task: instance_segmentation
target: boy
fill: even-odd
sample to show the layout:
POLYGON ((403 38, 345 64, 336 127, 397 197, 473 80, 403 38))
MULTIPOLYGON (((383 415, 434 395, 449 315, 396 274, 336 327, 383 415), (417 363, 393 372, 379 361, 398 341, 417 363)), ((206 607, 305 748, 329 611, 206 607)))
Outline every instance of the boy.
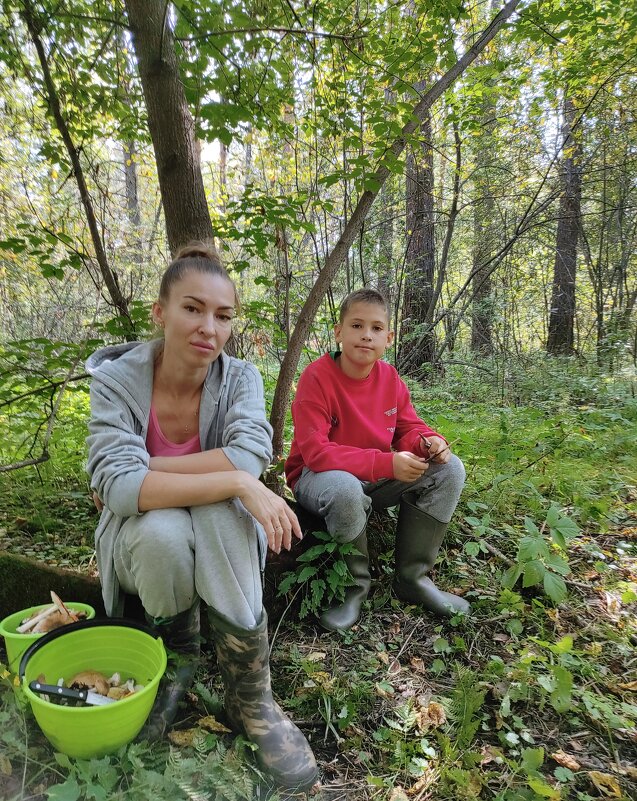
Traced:
POLYGON ((351 542, 358 552, 344 557, 355 584, 346 589, 344 602, 323 611, 319 622, 326 630, 347 630, 356 623, 371 584, 366 533, 367 520, 372 509, 382 509, 399 504, 396 538, 394 592, 402 599, 444 616, 471 610, 467 600, 439 590, 427 576, 432 568, 462 489, 465 473, 462 462, 452 454, 446 441, 418 417, 406 386, 392 366, 380 359, 395 336, 389 326, 389 310, 385 298, 376 290, 364 288, 346 296, 334 331, 338 352, 322 356, 303 371, 292 407, 294 438, 285 467, 286 479, 298 502, 308 510, 324 518, 329 534, 340 543, 351 542))

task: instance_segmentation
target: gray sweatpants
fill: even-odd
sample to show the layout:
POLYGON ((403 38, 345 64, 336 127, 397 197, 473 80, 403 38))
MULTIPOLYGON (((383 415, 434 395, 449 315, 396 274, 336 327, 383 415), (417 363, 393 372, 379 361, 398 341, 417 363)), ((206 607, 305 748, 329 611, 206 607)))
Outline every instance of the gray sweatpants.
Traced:
POLYGON ((399 504, 404 492, 416 493, 416 504, 420 509, 439 521, 448 523, 457 505, 465 481, 465 470, 462 461, 453 454, 447 464, 430 463, 429 468, 419 480, 409 483, 387 478, 377 482, 362 482, 350 473, 338 470, 315 473, 305 467, 294 488, 294 495, 297 501, 309 511, 325 519, 327 530, 336 541, 343 543, 353 540, 361 533, 366 523, 370 509, 379 510, 399 504))
POLYGON ((116 572, 122 589, 126 592, 138 595, 146 612, 154 617, 171 617, 190 608, 197 596, 231 622, 245 629, 253 629, 262 617, 262 560, 265 556, 265 535, 247 510, 236 499, 203 506, 152 510, 127 520, 121 528, 115 547, 114 560, 116 572))

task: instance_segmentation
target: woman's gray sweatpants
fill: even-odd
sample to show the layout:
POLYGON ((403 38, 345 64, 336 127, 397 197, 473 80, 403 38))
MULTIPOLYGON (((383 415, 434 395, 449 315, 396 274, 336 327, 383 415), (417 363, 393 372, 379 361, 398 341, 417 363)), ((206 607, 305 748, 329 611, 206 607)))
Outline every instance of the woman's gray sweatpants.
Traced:
POLYGON ((253 629, 262 618, 261 555, 265 553, 254 519, 237 499, 203 506, 154 510, 126 520, 120 531, 115 547, 114 560, 117 575, 122 591, 138 595, 146 612, 153 617, 172 617, 190 608, 197 596, 231 622, 245 629, 253 629))
POLYGON ((418 481, 410 483, 388 478, 377 482, 362 482, 350 473, 338 470, 315 473, 305 467, 293 490, 296 500, 309 511, 325 519, 327 530, 336 541, 343 543, 352 541, 362 532, 371 509, 380 510, 399 504, 404 492, 416 493, 416 506, 440 522, 448 523, 457 505, 465 481, 465 470, 462 461, 453 454, 447 464, 429 463, 429 468, 418 481))

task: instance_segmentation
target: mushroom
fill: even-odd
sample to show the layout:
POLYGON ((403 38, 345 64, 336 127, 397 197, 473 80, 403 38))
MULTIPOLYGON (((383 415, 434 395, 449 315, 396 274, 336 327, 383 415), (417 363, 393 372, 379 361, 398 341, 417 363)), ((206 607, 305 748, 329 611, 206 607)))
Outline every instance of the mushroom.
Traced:
POLYGON ((87 670, 77 674, 70 679, 68 686, 74 689, 91 689, 102 695, 107 696, 109 692, 109 685, 108 681, 104 675, 96 671, 87 670))

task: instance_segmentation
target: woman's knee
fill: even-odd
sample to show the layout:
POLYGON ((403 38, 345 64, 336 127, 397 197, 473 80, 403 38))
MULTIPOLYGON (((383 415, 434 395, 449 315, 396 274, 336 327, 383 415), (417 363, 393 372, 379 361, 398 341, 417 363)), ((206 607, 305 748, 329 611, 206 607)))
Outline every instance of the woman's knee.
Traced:
POLYGON ((193 533, 191 516, 187 510, 170 508, 159 510, 150 510, 134 520, 134 524, 126 526, 122 532, 125 536, 127 548, 139 558, 147 558, 156 563, 159 559, 165 564, 171 564, 193 549, 193 533))

